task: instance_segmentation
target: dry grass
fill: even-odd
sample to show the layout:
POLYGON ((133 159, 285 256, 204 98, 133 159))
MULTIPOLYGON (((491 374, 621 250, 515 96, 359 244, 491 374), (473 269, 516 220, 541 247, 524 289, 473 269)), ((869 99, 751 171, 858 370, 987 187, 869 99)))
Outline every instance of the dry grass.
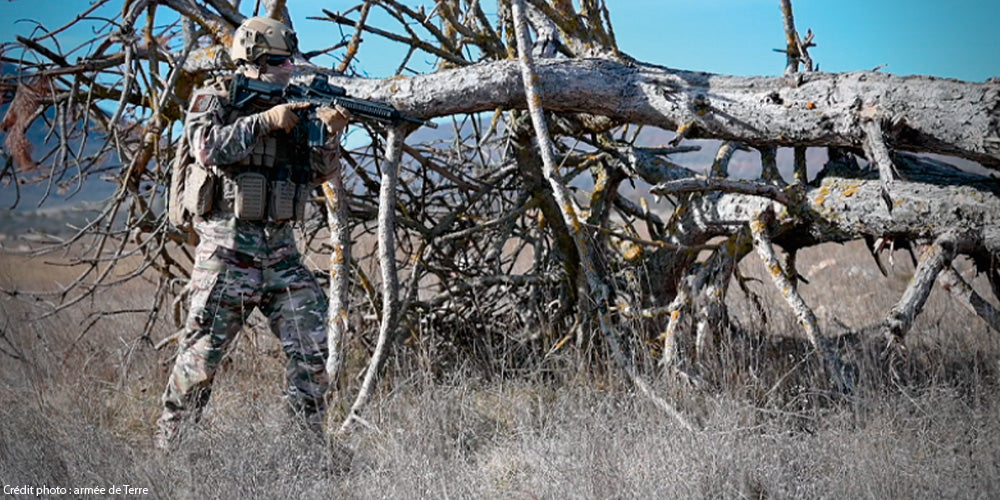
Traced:
MULTIPOLYGON (((503 377, 487 375, 472 361, 444 375, 430 374, 402 347, 384 389, 366 416, 377 429, 363 430, 330 445, 288 425, 279 394, 282 361, 276 342, 260 327, 246 329, 219 380, 205 421, 175 454, 155 453, 150 441, 169 357, 136 340, 137 324, 127 314, 104 319, 82 339, 76 337, 88 311, 79 310, 38 321, 27 321, 44 308, 9 296, 0 302, 3 320, 0 359, 0 480, 11 485, 82 487, 127 484, 149 488, 150 496, 162 498, 756 498, 987 498, 1000 496, 1000 402, 998 386, 1000 339, 937 291, 909 338, 920 376, 898 386, 872 376, 850 400, 833 400, 806 376, 782 377, 794 362, 768 363, 747 353, 768 346, 735 339, 722 346, 729 384, 721 390, 662 389, 703 425, 703 432, 686 433, 620 382, 614 373, 541 373, 503 377)), ((823 304, 825 327, 835 330, 833 317, 855 329, 883 315, 904 286, 909 263, 900 255, 891 278, 882 278, 856 247, 844 246, 800 255, 800 271, 813 281, 804 289, 811 304, 823 304)), ((46 287, 73 274, 6 255, 0 261, 0 286, 21 289, 46 287)), ((781 335, 795 333, 794 323, 764 284, 754 284, 769 309, 767 331, 781 335)), ((101 302, 122 308, 145 307, 149 291, 138 284, 101 295, 101 302)), ((153 330, 156 340, 173 332, 166 318, 153 330)), ((733 308, 745 308, 740 292, 733 291, 733 308)))

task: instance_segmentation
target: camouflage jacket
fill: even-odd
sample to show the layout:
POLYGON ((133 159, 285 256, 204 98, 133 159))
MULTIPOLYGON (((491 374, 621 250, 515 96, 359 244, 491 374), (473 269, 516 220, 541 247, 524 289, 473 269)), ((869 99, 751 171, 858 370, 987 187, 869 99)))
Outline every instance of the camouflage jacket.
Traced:
MULTIPOLYGON (((256 143, 268 134, 257 112, 282 102, 277 101, 256 109, 236 110, 229 103, 228 78, 217 78, 193 93, 190 107, 185 123, 185 133, 195 161, 209 171, 221 176, 229 175, 228 167, 237 163, 250 154, 256 143)), ((254 222, 239 220, 231 213, 210 213, 204 216, 195 218, 194 226, 203 244, 220 246, 256 256, 278 257, 283 253, 296 251, 291 222, 254 222)), ((309 158, 314 183, 320 183, 328 179, 333 170, 339 167, 339 148, 340 134, 331 134, 323 147, 310 147, 309 158)), ((307 148, 306 144, 292 146, 300 149, 307 148)))

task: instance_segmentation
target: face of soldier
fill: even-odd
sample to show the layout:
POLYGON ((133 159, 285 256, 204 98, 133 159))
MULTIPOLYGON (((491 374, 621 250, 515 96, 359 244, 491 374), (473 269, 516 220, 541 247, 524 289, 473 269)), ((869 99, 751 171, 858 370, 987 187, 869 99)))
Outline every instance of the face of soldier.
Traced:
POLYGON ((266 83, 284 87, 288 84, 292 75, 293 69, 290 58, 283 56, 263 56, 261 63, 257 66, 246 66, 243 73, 248 77, 258 79, 266 83))

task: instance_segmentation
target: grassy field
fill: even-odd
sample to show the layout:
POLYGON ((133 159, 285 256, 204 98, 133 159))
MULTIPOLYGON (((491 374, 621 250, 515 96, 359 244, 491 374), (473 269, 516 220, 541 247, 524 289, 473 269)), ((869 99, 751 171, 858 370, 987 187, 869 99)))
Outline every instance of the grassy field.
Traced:
MULTIPOLYGON (((212 403, 200 428, 172 455, 155 452, 150 441, 172 352, 157 352, 137 336, 142 324, 133 313, 104 317, 82 337, 79 332, 97 310, 147 308, 152 286, 139 282, 105 292, 70 312, 38 320, 46 304, 5 294, 0 303, 0 479, 5 485, 55 488, 92 488, 128 485, 153 498, 977 498, 1000 497, 1000 337, 937 290, 907 341, 918 375, 903 383, 888 382, 874 366, 862 365, 864 381, 854 396, 838 400, 808 384, 809 377, 783 378, 792 363, 770 364, 751 355, 744 343, 723 342, 727 384, 709 391, 678 387, 659 379, 653 382, 702 427, 695 433, 683 430, 625 384, 614 370, 533 372, 502 377, 484 375, 472 361, 444 374, 428 372, 401 347, 390 363, 388 379, 365 417, 373 425, 327 444, 289 425, 280 400, 282 361, 279 346, 259 320, 244 331, 215 386, 212 403)), ((828 247, 799 255, 800 271, 812 281, 802 289, 828 330, 836 332, 839 322, 857 328, 881 318, 901 292, 913 267, 900 254, 892 275, 883 278, 858 245, 828 247)), ((0 286, 8 290, 54 289, 73 278, 76 271, 8 255, 0 257, 0 286)), ((782 303, 766 292, 767 332, 784 336, 798 330, 782 303)), ((152 331, 153 342, 174 332, 170 320, 162 319, 152 331)), ((740 291, 731 291, 734 312, 747 308, 740 291)), ((566 351, 557 362, 571 367, 576 354, 566 351)))

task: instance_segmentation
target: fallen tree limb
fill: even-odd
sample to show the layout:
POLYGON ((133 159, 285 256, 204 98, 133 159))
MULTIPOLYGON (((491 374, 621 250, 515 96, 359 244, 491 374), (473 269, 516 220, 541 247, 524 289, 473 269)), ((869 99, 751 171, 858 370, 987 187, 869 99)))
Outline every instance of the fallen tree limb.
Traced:
MULTIPOLYGON (((714 138, 736 141, 755 146, 833 146, 859 148, 865 143, 863 107, 872 108, 898 126, 883 141, 888 149, 940 153, 966 158, 1000 170, 1000 82, 975 83, 924 76, 898 76, 873 72, 835 73, 810 72, 781 77, 740 77, 676 70, 654 65, 608 59, 546 60, 536 63, 539 95, 550 111, 581 112, 606 116, 619 121, 652 125, 673 131, 685 125, 688 138, 714 138)), ((332 78, 353 95, 387 101, 406 113, 425 118, 472 112, 525 108, 525 94, 516 63, 509 61, 478 64, 409 78, 370 80, 355 78, 332 78)))
MULTIPOLYGON (((1000 198, 987 189, 966 185, 934 185, 896 180, 894 184, 893 210, 890 214, 881 197, 882 183, 878 180, 852 179, 831 177, 822 180, 818 185, 803 187, 793 195, 799 200, 780 213, 773 238, 776 243, 787 248, 801 248, 825 242, 848 242, 870 235, 877 237, 890 235, 912 239, 934 239, 948 232, 961 235, 955 243, 958 253, 972 253, 978 250, 993 253, 1000 252, 1000 230, 993 221, 1000 220, 1000 198)), ((740 225, 773 201, 764 197, 728 192, 715 192, 691 201, 689 208, 677 222, 678 229, 668 238, 668 242, 680 245, 699 245, 714 237, 733 234, 740 225)))

